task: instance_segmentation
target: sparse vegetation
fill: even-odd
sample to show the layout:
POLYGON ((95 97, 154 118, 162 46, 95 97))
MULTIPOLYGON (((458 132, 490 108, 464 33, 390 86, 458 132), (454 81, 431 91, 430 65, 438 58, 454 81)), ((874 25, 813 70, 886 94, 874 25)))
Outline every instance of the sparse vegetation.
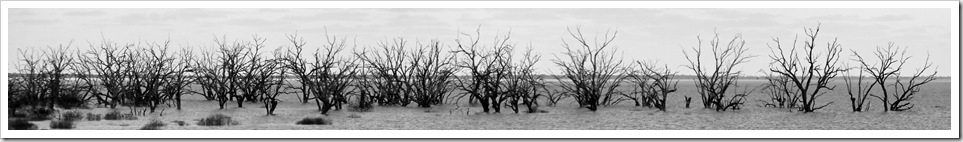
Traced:
POLYGON ((102 115, 101 114, 87 113, 86 116, 86 120, 89 121, 101 121, 102 117, 102 115))
POLYGON ((53 129, 73 129, 75 124, 74 125, 74 121, 60 120, 52 120, 54 121, 50 121, 50 127, 53 129))
POLYGON ((138 118, 132 114, 126 114, 116 110, 114 110, 109 112, 103 116, 103 119, 108 120, 135 120, 138 118))
POLYGON ((178 125, 179 126, 189 126, 190 124, 184 121, 178 120, 174 120, 176 121, 172 121, 173 123, 178 125))
POLYGON ((198 121, 197 125, 202 126, 222 126, 239 125, 239 122, 232 119, 232 117, 221 114, 215 114, 204 118, 202 118, 198 121))
POLYGON ((332 123, 331 121, 321 117, 312 117, 310 118, 305 118, 296 122, 296 124, 301 125, 331 125, 332 123))
POLYGON ((78 111, 68 111, 60 113, 59 119, 61 120, 68 121, 75 121, 82 120, 85 118, 83 113, 78 111))
POLYGON ((8 130, 36 130, 39 128, 34 124, 29 122, 28 120, 24 119, 18 119, 14 118, 16 119, 9 119, 8 122, 8 130))
POLYGON ((161 121, 156 119, 151 119, 149 123, 145 124, 144 126, 139 129, 142 130, 161 130, 161 127, 167 126, 166 125, 165 123, 161 121))

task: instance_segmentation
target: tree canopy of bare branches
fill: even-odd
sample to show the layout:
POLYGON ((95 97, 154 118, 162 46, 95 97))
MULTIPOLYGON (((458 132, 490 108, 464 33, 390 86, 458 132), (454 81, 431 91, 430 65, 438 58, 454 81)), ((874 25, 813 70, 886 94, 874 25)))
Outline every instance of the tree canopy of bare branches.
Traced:
POLYGON ((666 102, 668 94, 677 91, 677 87, 678 81, 674 79, 677 73, 670 70, 667 65, 663 67, 659 67, 654 63, 649 63, 640 61, 636 61, 639 69, 633 71, 632 73, 627 76, 634 85, 634 91, 629 93, 623 93, 625 97, 634 101, 636 106, 640 106, 640 100, 645 106, 654 107, 662 111, 666 111, 666 102))
POLYGON ((703 39, 697 38, 699 43, 697 47, 693 47, 691 54, 685 50, 682 51, 689 63, 686 67, 692 70, 695 74, 696 87, 705 108, 713 108, 718 111, 723 111, 736 108, 743 104, 745 94, 737 94, 727 97, 732 88, 736 88, 741 72, 734 67, 747 62, 753 56, 746 54, 745 42, 739 34, 735 36, 725 44, 720 40, 719 33, 715 33, 714 37, 708 41, 711 62, 705 63, 702 60, 703 52, 706 52, 703 48, 703 39))
POLYGON ((580 28, 568 29, 569 35, 575 40, 574 44, 570 44, 566 41, 562 45, 565 50, 562 57, 557 56, 553 63, 560 67, 565 81, 560 82, 560 87, 573 96, 581 106, 593 111, 596 111, 601 106, 616 104, 619 91, 617 89, 623 81, 626 70, 621 59, 615 56, 617 50, 612 44, 616 37, 618 32, 607 32, 599 39, 592 40, 584 36, 580 28))
POLYGON ((455 65, 461 69, 467 72, 467 77, 458 78, 457 88, 465 92, 463 95, 469 96, 469 102, 476 101, 480 103, 483 108, 483 112, 487 113, 493 111, 498 113, 502 104, 507 98, 504 92, 508 87, 507 84, 511 68, 511 56, 510 52, 515 48, 511 40, 510 32, 503 36, 498 35, 493 38, 491 45, 487 45, 481 44, 481 36, 479 27, 474 34, 462 33, 456 41, 457 43, 455 51, 459 58, 455 65))
POLYGON ((826 44, 823 52, 819 52, 817 46, 817 39, 821 28, 818 26, 815 28, 805 28, 806 39, 804 39, 802 47, 797 47, 797 42, 794 40, 791 46, 788 50, 782 46, 778 38, 773 39, 774 45, 769 45, 772 52, 770 57, 773 61, 770 65, 770 71, 788 80, 791 84, 793 89, 789 93, 801 93, 801 102, 800 110, 804 112, 812 112, 834 103, 831 102, 823 104, 818 102, 817 99, 836 87, 829 84, 838 74, 847 70, 847 69, 838 65, 842 49, 840 44, 838 44, 836 39, 826 44))
POLYGON ((879 99, 883 104, 884 111, 903 111, 911 109, 914 105, 910 102, 920 90, 919 87, 936 79, 935 77, 936 71, 932 71, 932 73, 928 75, 929 70, 934 68, 928 57, 926 59, 922 67, 912 72, 906 72, 903 67, 912 57, 906 55, 908 50, 905 46, 901 48, 894 43, 890 43, 885 47, 878 47, 873 53, 878 61, 874 63, 855 51, 852 51, 856 57, 861 66, 859 68, 863 73, 867 73, 874 83, 879 89, 881 94, 869 94, 871 96, 879 99))

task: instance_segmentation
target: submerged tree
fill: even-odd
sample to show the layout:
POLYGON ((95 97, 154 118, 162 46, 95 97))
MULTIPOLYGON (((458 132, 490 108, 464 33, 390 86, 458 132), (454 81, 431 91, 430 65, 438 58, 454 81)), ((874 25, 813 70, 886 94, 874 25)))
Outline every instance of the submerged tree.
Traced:
POLYGON ((574 45, 564 42, 562 46, 564 47, 563 57, 557 57, 553 62, 561 68, 563 76, 565 80, 560 82, 560 87, 573 96, 581 106, 593 111, 596 111, 601 106, 616 104, 619 91, 617 89, 623 81, 625 77, 621 77, 626 71, 622 64, 622 60, 615 56, 617 50, 611 44, 614 40, 618 32, 606 32, 603 36, 601 41, 597 40, 593 41, 582 34, 580 27, 577 27, 573 30, 568 28, 568 33, 575 41, 574 45))
POLYGON ((857 61, 861 63, 861 70, 872 78, 882 94, 870 94, 870 96, 877 98, 883 102, 884 111, 903 111, 911 109, 914 105, 909 102, 920 91, 919 87, 936 79, 935 77, 936 71, 933 71, 932 74, 927 74, 929 69, 934 68, 928 57, 921 68, 913 72, 904 72, 903 67, 912 56, 907 56, 907 47, 900 48, 893 43, 889 43, 886 48, 878 47, 874 54, 877 60, 875 63, 867 59, 853 51, 854 55, 857 57, 857 61), (909 76, 900 76, 904 74, 909 74, 909 76))
POLYGON ((867 82, 863 80, 866 78, 865 71, 866 69, 862 67, 858 67, 856 71, 858 75, 854 77, 854 76, 848 74, 843 78, 847 88, 847 92, 850 97, 851 108, 854 112, 858 112, 865 111, 871 106, 871 102, 866 102, 867 98, 871 95, 872 90, 876 87, 877 83, 875 82, 867 82), (856 78, 855 80, 852 78, 856 78))
POLYGON ((775 45, 769 45, 773 53, 769 56, 773 61, 771 65, 770 71, 788 79, 792 84, 793 92, 801 94, 801 102, 800 110, 804 112, 812 112, 834 103, 832 102, 822 104, 816 100, 829 92, 822 92, 823 90, 830 91, 836 87, 828 85, 838 74, 847 70, 837 65, 842 51, 841 45, 835 40, 826 43, 824 52, 818 52, 816 42, 820 29, 818 25, 815 29, 811 28, 805 28, 805 32, 807 39, 804 40, 802 47, 797 47, 795 39, 790 49, 786 50, 781 44, 778 38, 773 39, 775 45))
POLYGON ((718 32, 708 43, 711 61, 705 63, 701 60, 704 52, 702 38, 697 38, 699 43, 697 47, 693 47, 691 54, 684 49, 683 52, 689 63, 686 67, 692 70, 696 74, 695 83, 705 108, 712 108, 718 111, 723 111, 737 108, 744 103, 745 94, 736 94, 729 96, 731 89, 737 86, 738 78, 741 74, 741 71, 735 70, 736 66, 747 62, 752 56, 745 53, 748 49, 744 46, 745 42, 739 34, 735 36, 724 45, 720 39, 718 32))
POLYGON ((634 101, 637 107, 641 104, 639 102, 640 98, 647 106, 655 107, 661 111, 666 111, 666 102, 668 94, 676 91, 678 82, 675 78, 677 73, 670 70, 667 66, 659 68, 653 63, 644 63, 640 61, 637 61, 638 69, 628 76, 630 80, 636 86, 632 86, 637 90, 628 94, 634 94, 637 96, 626 96, 634 101))
POLYGON ((454 90, 452 83, 451 77, 453 77, 456 70, 453 64, 454 56, 445 54, 439 41, 434 40, 425 45, 418 44, 417 49, 412 51, 409 56, 412 69, 410 73, 412 82, 410 82, 413 101, 417 103, 421 107, 429 107, 432 105, 437 105, 443 103, 445 98, 454 90))
POLYGON ((504 91, 509 87, 504 83, 507 83, 511 68, 511 57, 510 53, 514 47, 510 41, 510 32, 504 36, 495 36, 492 45, 486 45, 480 44, 481 40, 480 28, 473 34, 461 33, 462 36, 466 36, 468 40, 463 40, 461 36, 456 40, 457 44, 455 51, 459 56, 455 65, 460 68, 467 71, 467 77, 458 78, 457 88, 463 91, 465 95, 469 96, 469 102, 476 101, 480 103, 486 113, 493 111, 498 113, 503 102, 507 99, 504 91))

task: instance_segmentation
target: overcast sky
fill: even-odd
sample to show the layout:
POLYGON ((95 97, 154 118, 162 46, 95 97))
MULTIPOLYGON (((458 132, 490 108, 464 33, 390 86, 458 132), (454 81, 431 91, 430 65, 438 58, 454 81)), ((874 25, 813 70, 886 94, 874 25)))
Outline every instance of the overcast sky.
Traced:
MULTIPOLYGON (((159 41, 169 38, 178 47, 188 47, 197 50, 209 50, 214 35, 225 35, 230 39, 248 39, 253 33, 267 38, 267 45, 273 49, 287 42, 283 35, 297 32, 308 41, 308 46, 318 46, 324 41, 323 30, 326 26, 330 35, 356 37, 358 47, 369 46, 387 38, 400 37, 422 41, 437 39, 452 46, 459 32, 472 31, 480 25, 484 37, 489 41, 494 34, 510 31, 514 42, 523 45, 531 44, 544 57, 538 67, 547 73, 557 68, 550 62, 562 49, 562 39, 567 38, 566 27, 581 25, 589 35, 610 29, 619 31, 615 44, 627 60, 649 60, 667 64, 684 74, 692 73, 681 66, 687 64, 681 50, 697 45, 696 36, 711 36, 714 30, 729 39, 735 34, 742 34, 751 53, 758 56, 740 68, 747 74, 759 76, 760 70, 768 69, 770 49, 765 45, 776 37, 789 42, 796 35, 803 36, 803 27, 813 27, 822 22, 822 32, 817 42, 822 45, 836 37, 846 51, 843 57, 847 63, 852 57, 849 49, 867 55, 878 46, 885 46, 888 41, 911 48, 908 54, 915 56, 910 63, 920 63, 928 53, 942 76, 949 75, 951 51, 950 38, 950 9, 910 9, 904 8, 882 9, 761 9, 752 8, 740 9, 555 9, 28 9, 12 8, 9 12, 9 45, 12 49, 8 61, 18 60, 17 49, 38 49, 74 41, 74 47, 88 48, 87 42, 100 41, 103 36, 116 42, 159 41)), ((919 68, 921 64, 908 64, 907 68, 919 68)))

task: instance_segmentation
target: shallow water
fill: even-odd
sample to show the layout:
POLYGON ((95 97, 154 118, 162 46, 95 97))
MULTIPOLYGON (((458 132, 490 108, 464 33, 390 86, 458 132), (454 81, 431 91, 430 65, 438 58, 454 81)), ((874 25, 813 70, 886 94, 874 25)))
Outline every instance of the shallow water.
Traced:
MULTIPOLYGON (((315 104, 311 103, 303 104, 297 101, 296 95, 284 95, 275 116, 266 116, 261 103, 246 103, 244 108, 236 108, 236 103, 228 101, 226 110, 217 109, 217 103, 213 101, 206 101, 200 96, 187 96, 183 104, 184 110, 173 110, 173 108, 161 108, 155 113, 132 120, 78 121, 75 129, 90 130, 137 130, 152 119, 162 120, 169 124, 161 129, 195 130, 217 129, 269 130, 358 129, 390 130, 394 129, 467 130, 589 130, 593 129, 640 130, 838 130, 949 130, 951 125, 950 106, 950 82, 934 82, 924 86, 917 99, 911 101, 917 106, 910 111, 898 112, 882 112, 878 100, 871 100, 873 104, 868 112, 852 113, 843 86, 818 100, 824 102, 834 102, 830 106, 813 113, 802 113, 787 109, 762 107, 762 103, 756 100, 768 99, 766 94, 754 93, 747 98, 746 106, 739 110, 720 112, 702 108, 700 101, 691 83, 680 83, 678 92, 669 95, 667 112, 661 112, 653 108, 631 106, 632 102, 624 102, 618 105, 605 107, 596 112, 580 109, 571 99, 561 101, 558 106, 553 107, 541 106, 549 113, 517 114, 513 113, 506 107, 502 107, 502 113, 494 114, 479 113, 482 108, 451 104, 418 109, 414 104, 405 107, 375 107, 371 112, 356 112, 345 110, 332 111, 327 117, 320 115, 315 104), (220 126, 212 127, 195 125, 198 119, 218 113, 234 117, 241 124, 234 126, 220 126), (333 120, 334 125, 295 125, 294 122, 307 117, 325 117, 333 120), (692 108, 684 108, 684 96, 693 97, 692 108), (171 122, 177 120, 192 123, 188 126, 177 126, 171 122), (352 114, 357 114, 362 118, 348 118, 352 114)), ((77 110, 102 114, 107 113, 111 109, 103 108, 77 110)), ((42 129, 49 129, 49 121, 33 121, 42 129)), ((758 85, 765 82, 752 82, 745 86, 758 85)))

